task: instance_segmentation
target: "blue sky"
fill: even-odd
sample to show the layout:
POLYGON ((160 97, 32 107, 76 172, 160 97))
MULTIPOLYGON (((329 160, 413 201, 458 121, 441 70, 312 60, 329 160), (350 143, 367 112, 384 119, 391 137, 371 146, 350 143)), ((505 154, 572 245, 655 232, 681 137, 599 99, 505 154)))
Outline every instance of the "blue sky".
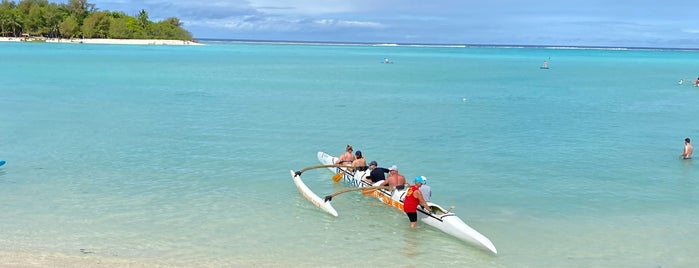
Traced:
POLYGON ((699 48, 699 14, 694 1, 676 0, 661 1, 639 0, 635 1, 585 0, 438 0, 434 1, 412 0, 91 0, 101 10, 122 11, 134 16, 143 8, 149 13, 150 19, 156 21, 173 16, 178 17, 195 38, 356 42, 402 43, 555 45, 699 48))

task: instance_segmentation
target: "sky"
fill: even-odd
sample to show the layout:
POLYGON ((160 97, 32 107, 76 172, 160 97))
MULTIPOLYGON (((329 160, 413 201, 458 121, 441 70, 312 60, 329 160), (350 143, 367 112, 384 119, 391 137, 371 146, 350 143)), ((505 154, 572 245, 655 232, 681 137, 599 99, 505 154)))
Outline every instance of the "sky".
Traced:
POLYGON ((134 16, 143 8, 154 22, 170 17, 178 17, 185 27, 196 39, 218 39, 296 41, 446 44, 541 45, 564 46, 658 47, 669 48, 699 48, 699 18, 695 1, 679 0, 491 0, 207 0, 87 0, 100 10, 121 11, 134 16))

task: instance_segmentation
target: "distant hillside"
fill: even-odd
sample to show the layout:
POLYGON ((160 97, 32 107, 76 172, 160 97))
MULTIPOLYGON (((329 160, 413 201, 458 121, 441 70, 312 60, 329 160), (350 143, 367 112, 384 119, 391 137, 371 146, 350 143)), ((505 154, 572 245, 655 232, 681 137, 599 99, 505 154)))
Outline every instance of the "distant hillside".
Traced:
POLYGON ((131 16, 119 11, 102 11, 86 0, 71 0, 67 3, 51 3, 47 0, 22 0, 17 3, 7 0, 3 0, 0 4, 0 36, 5 37, 40 36, 52 38, 73 38, 77 37, 86 38, 137 39, 155 39, 192 40, 192 34, 183 28, 179 18, 173 17, 157 22, 150 21, 146 11, 142 10, 135 16, 131 16))

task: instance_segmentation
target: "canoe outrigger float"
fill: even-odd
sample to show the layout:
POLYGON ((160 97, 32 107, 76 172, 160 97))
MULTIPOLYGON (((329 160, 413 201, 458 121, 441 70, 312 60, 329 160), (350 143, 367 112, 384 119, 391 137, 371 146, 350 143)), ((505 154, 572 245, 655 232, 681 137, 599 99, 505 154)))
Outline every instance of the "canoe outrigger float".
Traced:
MULTIPOLYGON (((295 171, 291 170, 291 175, 298 189, 304 197, 310 201, 316 206, 334 216, 338 216, 337 211, 332 207, 331 202, 332 196, 327 196, 323 199, 314 193, 305 185, 301 179, 301 175, 304 171, 316 168, 327 168, 337 176, 342 172, 342 180, 351 185, 359 189, 366 188, 363 192, 377 198, 382 202, 403 212, 403 201, 407 188, 401 189, 385 189, 385 187, 377 187, 381 182, 372 185, 362 180, 369 175, 369 170, 348 170, 346 166, 338 165, 334 164, 337 158, 322 152, 318 152, 318 158, 322 165, 307 168, 300 171, 295 171)), ((489 239, 472 228, 450 211, 453 207, 448 210, 446 210, 437 204, 431 202, 427 202, 433 212, 431 214, 418 205, 417 211, 418 213, 418 220, 438 229, 461 240, 488 250, 493 253, 497 254, 497 250, 493 244, 489 239)))

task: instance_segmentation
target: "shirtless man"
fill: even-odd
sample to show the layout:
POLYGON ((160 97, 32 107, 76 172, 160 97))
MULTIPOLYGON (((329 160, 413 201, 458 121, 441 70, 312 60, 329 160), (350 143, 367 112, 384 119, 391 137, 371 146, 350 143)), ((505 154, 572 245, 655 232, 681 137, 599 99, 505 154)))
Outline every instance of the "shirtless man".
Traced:
POLYGON ((352 154, 353 150, 352 146, 351 145, 347 145, 346 148, 346 152, 341 155, 335 163, 336 164, 346 165, 350 166, 355 159, 354 155, 352 154))
POLYGON ((405 177, 402 175, 398 173, 398 170, 396 165, 394 165, 389 168, 389 175, 387 179, 380 185, 383 186, 387 185, 391 187, 402 186, 406 183, 405 177))
POLYGON ((685 138, 685 145, 683 153, 680 156, 680 158, 685 159, 691 159, 693 151, 693 147, 690 142, 690 138, 685 138))

